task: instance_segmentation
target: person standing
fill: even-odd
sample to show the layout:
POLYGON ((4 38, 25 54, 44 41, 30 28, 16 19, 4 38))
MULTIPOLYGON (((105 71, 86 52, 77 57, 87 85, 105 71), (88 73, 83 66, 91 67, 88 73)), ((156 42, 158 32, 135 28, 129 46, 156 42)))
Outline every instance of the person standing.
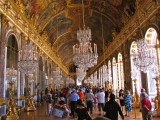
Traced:
POLYGON ((127 90, 125 95, 124 96, 125 102, 125 106, 126 116, 130 117, 129 116, 129 112, 132 111, 132 97, 129 91, 130 90, 127 90))
POLYGON ((105 94, 101 88, 100 91, 98 89, 98 93, 95 94, 95 96, 98 100, 98 103, 99 115, 101 115, 101 110, 103 110, 105 101, 105 94))
POLYGON ((94 113, 93 112, 93 106, 94 98, 94 94, 90 92, 92 91, 88 90, 85 96, 85 97, 87 104, 87 110, 90 111, 90 114, 94 113))
POLYGON ((77 102, 77 107, 75 111, 77 113, 78 119, 79 120, 92 120, 87 110, 87 109, 81 100, 79 99, 77 102))
POLYGON ((47 104, 46 110, 46 114, 48 114, 49 116, 50 107, 52 104, 51 105, 52 101, 52 93, 51 95, 49 90, 48 93, 46 95, 46 104, 47 102, 46 106, 47 104))
POLYGON ((74 119, 75 116, 74 115, 75 110, 77 107, 77 100, 79 100, 79 96, 74 89, 73 91, 69 97, 71 108, 71 115, 74 119))
POLYGON ((109 93, 108 88, 106 88, 105 93, 105 101, 107 102, 108 101, 109 93))
POLYGON ((122 112, 123 112, 123 109, 125 105, 124 92, 124 90, 122 88, 119 92, 119 96, 120 104, 122 112))
POLYGON ((77 93, 79 96, 79 98, 82 102, 84 99, 84 94, 80 88, 79 91, 77 93))
POLYGON ((144 94, 148 99, 148 94, 146 92, 144 88, 141 89, 140 98, 140 111, 142 111, 142 107, 141 102, 143 98, 142 94, 143 95, 144 94))
POLYGON ((151 110, 151 104, 150 100, 149 100, 147 95, 146 94, 142 94, 141 96, 142 98, 141 105, 142 109, 141 107, 142 112, 142 116, 143 120, 151 120, 151 115, 149 115, 149 111, 151 110))
POLYGON ((106 117, 112 120, 118 120, 118 111, 121 116, 123 120, 124 118, 123 114, 119 105, 115 100, 115 95, 113 94, 110 95, 110 100, 108 102, 107 101, 103 110, 104 111, 106 112, 105 117, 106 117))

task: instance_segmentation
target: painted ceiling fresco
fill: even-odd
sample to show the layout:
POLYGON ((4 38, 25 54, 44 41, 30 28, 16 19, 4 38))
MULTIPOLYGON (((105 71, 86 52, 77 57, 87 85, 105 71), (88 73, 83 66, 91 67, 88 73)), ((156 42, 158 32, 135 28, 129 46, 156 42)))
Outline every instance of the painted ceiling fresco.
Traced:
POLYGON ((64 10, 67 6, 67 4, 65 0, 45 0, 45 3, 44 0, 21 0, 21 1, 25 7, 24 14, 24 15, 30 19, 34 18, 35 20, 36 18, 36 25, 37 29, 43 29, 43 26, 45 26, 46 22, 47 22, 54 16, 58 13, 64 10), (42 26, 38 26, 41 24, 42 26))
MULTIPOLYGON (((34 24, 40 34, 47 33, 48 38, 47 41, 51 44, 53 48, 57 48, 58 45, 58 55, 59 53, 61 59, 68 68, 72 68, 73 64, 73 59, 72 61, 73 56, 72 51, 72 46, 78 42, 76 38, 76 31, 78 30, 78 26, 79 22, 82 22, 82 14, 78 13, 83 11, 81 10, 77 10, 77 8, 82 8, 82 0, 14 0, 16 1, 20 1, 25 7, 24 11, 24 15, 30 20, 34 20, 34 24), (58 35, 58 39, 57 41, 57 37, 58 35)), ((103 25, 104 41, 106 48, 109 44, 109 43, 113 41, 114 37, 118 34, 129 18, 133 16, 135 12, 135 1, 137 0, 84 0, 85 8, 85 20, 86 24, 92 31, 92 41, 97 44, 98 48, 98 52, 100 56, 101 55, 103 51, 102 27, 101 18, 102 16, 103 25)))
POLYGON ((48 42, 52 43, 50 44, 54 43, 54 42, 57 38, 59 36, 67 32, 68 32, 68 30, 71 24, 72 24, 72 20, 68 18, 66 18, 64 13, 61 14, 51 20, 45 28, 44 31, 46 31, 48 36, 48 42))
MULTIPOLYGON (((88 25, 92 31, 92 33, 95 33, 92 35, 97 36, 100 38, 101 38, 100 40, 102 40, 102 38, 103 37, 104 39, 105 44, 111 41, 112 39, 112 32, 111 34, 112 28, 114 28, 113 24, 103 16, 95 12, 93 12, 92 16, 86 20, 87 27, 88 25), (102 37, 102 30, 103 29, 103 36, 102 37), (103 25, 103 28, 102 27, 103 25)), ((95 40, 93 39, 93 41, 97 41, 95 40)))

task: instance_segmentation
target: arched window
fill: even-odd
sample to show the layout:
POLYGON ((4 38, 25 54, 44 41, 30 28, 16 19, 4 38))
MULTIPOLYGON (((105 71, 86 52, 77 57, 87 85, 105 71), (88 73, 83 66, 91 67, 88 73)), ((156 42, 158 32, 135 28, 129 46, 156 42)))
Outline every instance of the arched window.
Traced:
POLYGON ((113 74, 113 84, 114 90, 119 89, 118 87, 117 74, 116 60, 114 57, 112 60, 112 64, 113 72, 112 70, 113 74))
POLYGON ((118 55, 118 66, 117 64, 118 70, 118 86, 120 89, 124 89, 124 76, 123 63, 122 55, 120 52, 118 55))
MULTIPOLYGON (((152 52, 153 50, 152 54, 155 54, 154 58, 155 57, 154 65, 157 66, 158 66, 159 57, 158 59, 158 57, 160 53, 159 52, 159 48, 156 49, 156 45, 160 44, 159 43, 158 39, 157 38, 157 31, 153 28, 149 28, 146 33, 145 35, 145 39, 147 42, 150 48, 152 48, 152 52)), ((148 90, 149 94, 154 94, 156 93, 156 89, 155 82, 154 78, 152 74, 152 70, 150 71, 148 71, 147 74, 148 90)))
MULTIPOLYGON (((136 84, 137 82, 136 86, 137 84, 137 92, 140 93, 140 89, 142 88, 141 75, 140 69, 139 71, 134 64, 133 59, 136 52, 137 54, 137 44, 134 40, 134 42, 132 42, 130 50, 130 54, 131 68, 131 76, 132 80, 136 80, 137 80, 136 84)), ((132 91, 135 92, 134 82, 132 81, 132 91)))
MULTIPOLYGON (((18 45, 16 39, 14 35, 10 35, 8 39, 7 48, 7 53, 6 66, 6 70, 10 70, 8 69, 13 68, 17 70, 18 56, 18 45)), ((9 97, 9 87, 8 80, 9 76, 7 76, 6 79, 7 79, 6 84, 6 97, 9 97)), ((16 97, 17 95, 17 87, 18 85, 17 80, 16 80, 14 92, 15 94, 16 97)))

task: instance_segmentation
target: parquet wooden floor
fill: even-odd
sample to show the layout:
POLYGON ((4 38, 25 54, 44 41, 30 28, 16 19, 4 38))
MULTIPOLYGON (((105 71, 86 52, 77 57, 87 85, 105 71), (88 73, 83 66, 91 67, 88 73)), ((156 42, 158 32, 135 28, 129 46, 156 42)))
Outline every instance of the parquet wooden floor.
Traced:
MULTIPOLYGON (((21 113, 20 118, 20 120, 56 120, 51 116, 49 117, 47 112, 46 110, 46 106, 43 102, 43 104, 37 108, 37 111, 31 112, 25 112, 21 113)), ((135 118, 135 111, 133 110, 130 115, 130 117, 125 117, 125 120, 137 120, 142 120, 141 113, 137 107, 136 110, 136 119, 135 118)), ((96 118, 94 117, 98 116, 98 110, 96 109, 94 109, 94 111, 92 115, 91 114, 92 118, 96 118)), ((160 117, 153 117, 152 120, 160 120, 160 117)), ((74 119, 70 119, 70 118, 67 120, 77 120, 76 118, 74 119)), ((121 118, 119 115, 119 120, 121 120, 121 118)))

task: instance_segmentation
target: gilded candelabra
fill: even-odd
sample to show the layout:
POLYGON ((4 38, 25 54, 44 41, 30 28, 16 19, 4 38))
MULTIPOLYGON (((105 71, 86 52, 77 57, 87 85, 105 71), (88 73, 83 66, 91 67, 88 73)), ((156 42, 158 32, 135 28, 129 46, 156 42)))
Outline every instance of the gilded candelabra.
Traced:
POLYGON ((110 88, 112 91, 113 93, 114 90, 114 86, 112 82, 110 82, 110 88))
POLYGON ((27 100, 28 104, 26 110, 27 111, 35 111, 36 109, 34 103, 33 98, 31 94, 31 88, 32 82, 29 82, 28 85, 28 95, 27 100))
POLYGON ((9 103, 7 104, 8 106, 8 110, 6 116, 6 120, 18 120, 19 118, 19 116, 18 116, 16 108, 15 108, 17 104, 14 102, 14 86, 15 82, 11 81, 9 83, 10 86, 9 91, 9 103))
POLYGON ((105 82, 105 87, 108 88, 109 88, 109 82, 107 82, 109 81, 105 82))
POLYGON ((140 107, 140 97, 137 91, 137 83, 136 85, 137 80, 133 80, 135 89, 135 93, 134 98, 135 101, 133 105, 135 107, 140 107))
POLYGON ((155 78, 157 90, 157 95, 153 101, 155 104, 155 109, 153 115, 154 116, 160 116, 160 83, 159 85, 160 80, 160 76, 156 78, 155 78))

